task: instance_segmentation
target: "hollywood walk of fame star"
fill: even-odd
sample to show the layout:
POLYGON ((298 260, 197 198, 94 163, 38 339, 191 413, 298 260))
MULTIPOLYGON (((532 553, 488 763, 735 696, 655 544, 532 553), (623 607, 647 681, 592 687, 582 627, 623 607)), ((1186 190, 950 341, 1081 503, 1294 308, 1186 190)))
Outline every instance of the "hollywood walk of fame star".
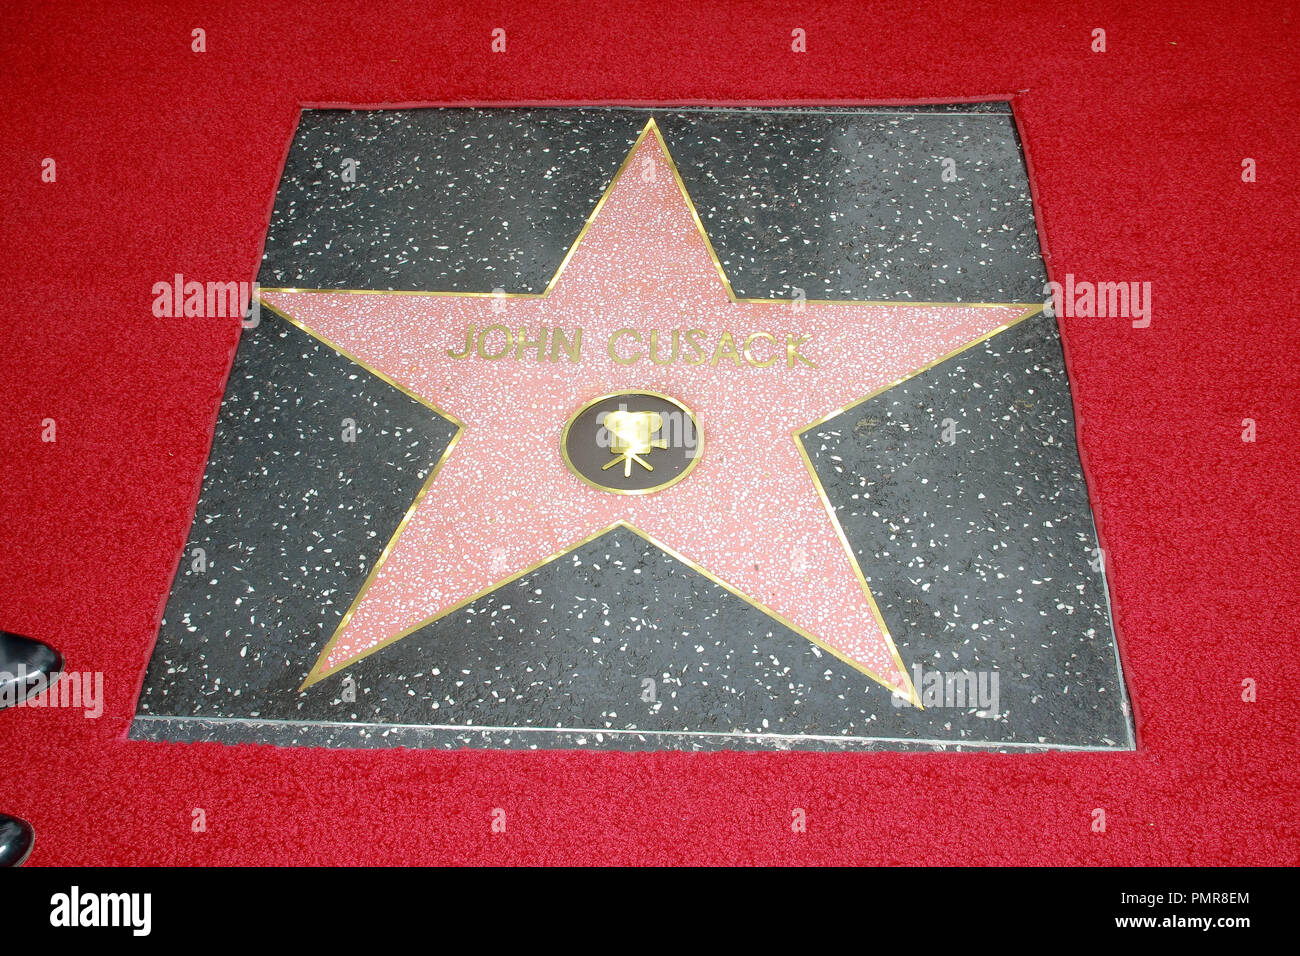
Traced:
POLYGON ((1035 313, 1040 306, 1011 304, 856 303, 740 298, 735 296, 661 136, 651 119, 543 294, 368 293, 322 290, 262 290, 262 302, 313 335, 461 426, 312 669, 304 688, 618 526, 629 528, 914 704, 920 702, 800 439, 800 432, 1035 313), (573 415, 598 397, 624 391, 662 393, 692 410, 708 448, 686 478, 650 495, 614 495, 581 479, 565 464, 560 438, 573 415), (677 350, 669 346, 672 329, 680 331, 677 350), (687 339, 703 347, 685 356, 687 339), (660 347, 649 355, 652 330, 660 347))

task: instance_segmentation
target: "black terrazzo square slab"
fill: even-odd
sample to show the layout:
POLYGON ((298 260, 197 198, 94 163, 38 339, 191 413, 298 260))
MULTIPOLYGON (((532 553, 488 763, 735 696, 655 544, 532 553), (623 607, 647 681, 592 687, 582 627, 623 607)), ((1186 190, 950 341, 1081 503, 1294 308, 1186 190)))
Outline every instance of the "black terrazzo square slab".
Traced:
MULTIPOLYGON (((824 749, 1133 748, 1134 742, 1055 320, 1039 313, 804 432, 803 443, 926 708, 902 707, 884 688, 632 531, 617 528, 304 690, 298 689, 457 430, 452 422, 268 309, 240 340, 199 503, 142 691, 132 737, 333 746, 824 749)), ((259 283, 266 288, 539 293, 552 277, 647 120, 654 116, 738 296, 903 302, 1039 303, 1045 278, 1020 144, 1006 103, 863 109, 449 109, 304 112, 275 201, 259 283)))

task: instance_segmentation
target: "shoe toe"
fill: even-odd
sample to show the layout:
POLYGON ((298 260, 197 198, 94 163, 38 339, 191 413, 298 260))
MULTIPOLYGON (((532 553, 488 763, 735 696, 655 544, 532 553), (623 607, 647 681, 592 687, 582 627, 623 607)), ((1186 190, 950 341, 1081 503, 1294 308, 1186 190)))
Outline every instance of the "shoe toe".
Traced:
POLYGON ((62 670, 64 661, 60 653, 51 646, 31 638, 0 630, 0 708, 11 706, 31 694, 47 688, 62 670))
POLYGON ((31 825, 24 820, 0 814, 0 867, 9 867, 20 866, 30 854, 34 841, 34 831, 31 825))

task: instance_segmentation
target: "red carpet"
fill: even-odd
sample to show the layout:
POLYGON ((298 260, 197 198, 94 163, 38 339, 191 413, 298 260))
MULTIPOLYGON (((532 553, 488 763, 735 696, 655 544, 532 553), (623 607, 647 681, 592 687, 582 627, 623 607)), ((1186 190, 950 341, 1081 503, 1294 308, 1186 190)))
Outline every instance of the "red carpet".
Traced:
POLYGON ((684 863, 1297 863, 1296 725, 1300 423, 1294 256, 1300 245, 1294 165, 1300 134, 1300 55, 1295 4, 1086 4, 996 3, 740 4, 681 15, 684 4, 567 4, 543 1, 465 13, 440 4, 144 4, 133 14, 90 4, 11 8, 4 14, 0 152, 8 186, 0 229, 12 296, 0 348, 0 625, 58 644, 73 669, 105 672, 108 708, 97 722, 67 709, 0 713, 0 810, 30 818, 39 835, 32 863, 684 863), (200 280, 253 279, 273 193, 300 104, 889 102, 1010 97, 1028 150, 1051 276, 1152 282, 1154 322, 1142 331, 1116 319, 1065 319, 1063 330, 1095 512, 1109 557, 1116 621, 1137 716, 1140 751, 1120 754, 658 754, 335 751, 134 743, 123 739, 194 505, 237 329, 230 321, 153 318, 151 285, 178 272, 200 280), (494 26, 508 29, 508 54, 488 52, 494 26), (790 52, 792 28, 807 30, 808 53, 790 52), (492 835, 491 808, 507 810, 507 833, 492 835), (808 811, 807 833, 790 832, 793 807, 808 811), (1258 182, 1242 183, 1242 158, 1257 160, 1258 182), (206 29, 207 53, 190 52, 194 27, 206 29), (1106 29, 1108 53, 1089 51, 1096 27, 1106 29), (57 182, 41 182, 43 158, 57 160, 57 182), (207 833, 191 833, 193 809, 206 810, 207 833), (1242 679, 1258 682, 1258 701, 1242 702, 1242 679), (1258 441, 1242 442, 1242 419, 1257 421, 1258 441), (40 441, 45 418, 57 421, 57 442, 40 441), (1093 808, 1106 810, 1106 833, 1092 832, 1093 808))

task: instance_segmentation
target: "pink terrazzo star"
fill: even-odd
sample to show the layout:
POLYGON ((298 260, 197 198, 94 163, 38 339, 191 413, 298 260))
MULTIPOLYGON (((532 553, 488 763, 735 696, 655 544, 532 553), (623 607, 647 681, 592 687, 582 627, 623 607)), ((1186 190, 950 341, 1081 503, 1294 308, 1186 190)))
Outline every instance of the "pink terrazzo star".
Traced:
MULTIPOLYGON (((453 294, 364 294, 266 290, 262 300, 310 332, 460 422, 463 427, 303 685, 314 683, 617 524, 628 526, 913 703, 917 696, 797 436, 807 426, 1038 310, 1032 306, 839 304, 735 300, 657 130, 651 121, 546 294, 502 298, 453 294), (669 394, 692 409, 706 438, 706 453, 685 480, 654 494, 629 498, 590 487, 568 470, 561 456, 561 432, 572 414, 596 396, 626 389, 669 394), (611 334, 633 328, 648 342, 651 330, 704 329, 709 355, 725 330, 740 344, 758 332, 750 353, 767 368, 723 358, 718 364, 656 364, 643 354, 629 365, 615 363, 606 348, 611 334), (474 355, 460 360, 469 327, 504 326, 533 340, 542 329, 582 330, 581 361, 531 350, 492 361, 474 355), (805 340, 794 357, 786 353, 787 336, 805 340)), ((616 350, 626 360, 646 350, 625 335, 616 350)), ((505 346, 505 333, 489 339, 489 355, 505 346)))

